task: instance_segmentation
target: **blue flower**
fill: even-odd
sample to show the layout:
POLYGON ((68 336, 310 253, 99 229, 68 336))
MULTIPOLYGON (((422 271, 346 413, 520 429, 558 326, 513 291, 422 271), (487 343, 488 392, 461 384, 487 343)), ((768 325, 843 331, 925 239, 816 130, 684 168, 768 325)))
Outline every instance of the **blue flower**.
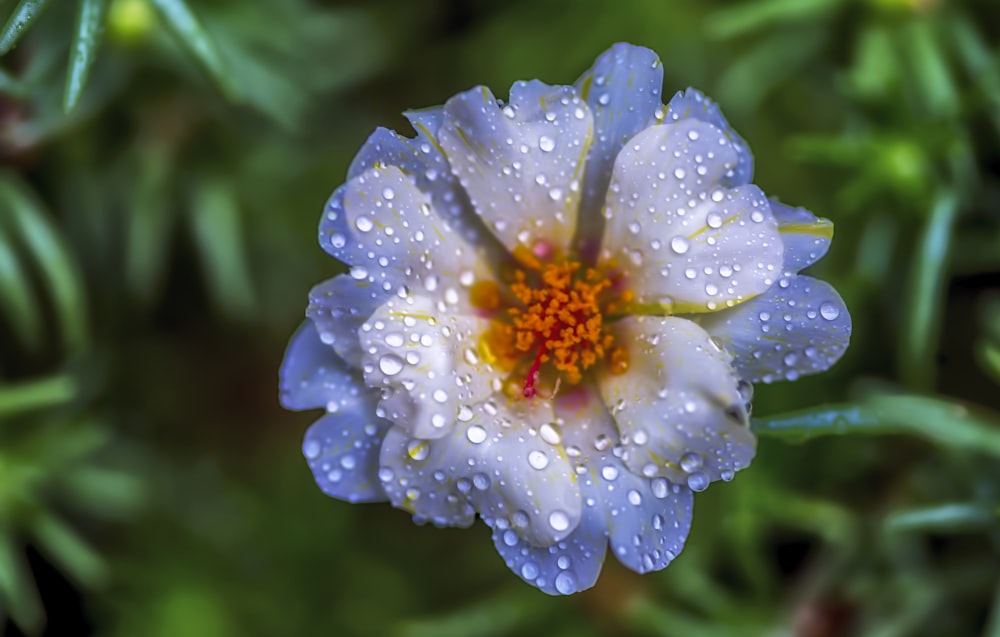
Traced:
POLYGON ((379 128, 362 148, 321 216, 319 243, 329 254, 348 265, 350 272, 320 284, 310 294, 307 323, 293 337, 281 369, 281 400, 288 409, 327 411, 308 431, 302 450, 323 492, 351 502, 387 500, 423 523, 467 527, 479 516, 492 529, 494 544, 509 567, 524 580, 550 594, 570 594, 594 585, 609 545, 617 560, 639 573, 663 569, 681 551, 691 524, 693 493, 750 465, 756 441, 748 426, 752 385, 826 370, 848 346, 851 322, 842 300, 830 285, 798 273, 824 256, 833 235, 831 222, 767 198, 751 181, 754 160, 745 142, 730 128, 715 104, 693 89, 678 93, 665 105, 661 103, 662 65, 652 50, 620 43, 609 50, 572 87, 518 81, 504 104, 483 86, 458 94, 441 107, 407 113, 416 138, 379 128))

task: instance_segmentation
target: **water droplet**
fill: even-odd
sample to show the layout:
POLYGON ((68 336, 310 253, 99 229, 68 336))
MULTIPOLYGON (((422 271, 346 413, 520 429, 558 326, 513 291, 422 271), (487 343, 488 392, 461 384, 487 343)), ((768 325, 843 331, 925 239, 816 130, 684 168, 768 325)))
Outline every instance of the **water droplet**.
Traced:
POLYGON ((438 403, 446 403, 449 397, 447 392, 442 389, 436 389, 432 395, 434 400, 438 403))
POLYGON ((734 471, 730 470, 722 470, 720 473, 720 477, 722 480, 727 482, 732 480, 734 477, 734 471))
POLYGON ((472 425, 467 430, 467 439, 474 444, 479 444, 485 441, 487 437, 486 429, 478 425, 472 425))
POLYGON ((565 512, 558 510, 554 510, 548 517, 549 524, 555 531, 560 532, 567 530, 569 528, 570 522, 569 516, 565 512))
POLYGON ((503 540, 505 544, 510 547, 513 547, 517 545, 519 539, 517 534, 515 531, 508 529, 503 534, 503 540))
POLYGON ((550 189, 548 194, 550 199, 553 201, 560 201, 563 196, 563 190, 560 188, 555 187, 555 188, 550 189))
POLYGON ((641 494, 636 490, 630 490, 627 495, 628 500, 630 504, 634 506, 638 506, 641 504, 642 500, 641 494))
POLYGON ((607 465, 601 468, 601 473, 602 477, 606 480, 611 481, 615 480, 619 476, 619 472, 617 468, 611 465, 607 465))
POLYGON ((838 318, 840 314, 840 308, 831 303, 823 303, 820 308, 820 315, 827 320, 834 320, 838 318))
POLYGON ((576 592, 577 588, 576 578, 570 571, 563 571, 556 576, 554 586, 559 593, 567 595, 576 592))
POLYGON ((691 473, 696 471, 703 466, 703 459, 701 455, 693 452, 683 454, 680 460, 680 468, 686 473, 691 473))
POLYGON ((651 491, 656 498, 663 499, 669 494, 669 485, 667 480, 662 477, 652 478, 650 482, 651 491))
POLYGON ((382 195, 385 200, 391 200, 395 198, 395 193, 391 187, 387 187, 383 189, 382 195))
POLYGON ((561 434, 554 424, 546 423, 539 428, 539 434, 543 441, 552 445, 557 445, 561 443, 561 434))
POLYGON ((358 230, 365 233, 371 231, 374 226, 373 221, 369 218, 365 216, 359 216, 355 222, 355 224, 358 230))
POLYGON ((687 479, 688 487, 693 491, 698 492, 703 491, 708 488, 710 482, 708 477, 703 473, 697 472, 689 475, 687 479))
POLYGON ((429 454, 429 442, 425 440, 414 439, 409 442, 407 446, 407 453, 413 460, 420 461, 426 459, 429 454))
POLYGON ((677 254, 683 254, 687 252, 690 246, 689 242, 685 237, 678 235, 672 238, 670 242, 671 250, 677 254))
POLYGON ((305 444, 303 449, 305 457, 310 460, 314 459, 319 456, 321 449, 320 444, 314 440, 310 440, 305 444))
POLYGON ((553 139, 544 135, 539 138, 538 145, 540 149, 544 152, 550 152, 555 148, 555 143, 553 139))
POLYGON ((721 215, 714 213, 709 213, 706 217, 706 223, 710 228, 717 229, 721 227, 723 221, 721 215))
POLYGON ((379 360, 379 367, 383 374, 387 376, 393 376, 401 372, 404 367, 404 361, 399 357, 393 354, 388 354, 383 356, 379 360))
POLYGON ((676 179, 680 180, 684 179, 684 178, 686 174, 685 170, 679 167, 674 169, 674 175, 676 179))
POLYGON ((479 472, 473 475, 473 484, 476 489, 483 491, 489 489, 491 482, 489 477, 484 473, 479 472))
POLYGON ((688 130, 688 138, 693 141, 697 140, 699 138, 699 134, 697 130, 688 130))
POLYGON ((523 564, 521 570, 521 574, 524 579, 531 581, 538 577, 539 573, 539 569, 535 563, 530 561, 523 564))
POLYGON ((528 462, 531 467, 537 470, 541 470, 548 466, 549 462, 548 456, 544 453, 537 450, 533 450, 528 455, 528 462))

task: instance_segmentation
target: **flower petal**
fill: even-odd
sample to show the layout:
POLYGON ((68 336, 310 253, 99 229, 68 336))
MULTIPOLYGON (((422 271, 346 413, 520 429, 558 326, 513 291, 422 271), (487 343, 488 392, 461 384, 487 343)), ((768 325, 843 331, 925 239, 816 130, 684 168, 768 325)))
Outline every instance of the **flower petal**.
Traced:
POLYGON ((484 237, 492 237, 475 214, 466 194, 452 173, 451 168, 435 136, 443 117, 443 107, 405 113, 418 134, 414 139, 406 138, 389 129, 379 128, 371 135, 354 159, 348 171, 348 178, 354 178, 373 168, 384 166, 395 166, 411 177, 416 187, 422 192, 430 196, 435 212, 447 220, 451 227, 471 245, 478 246, 484 237))
POLYGON ((549 86, 537 81, 515 83, 511 90, 510 104, 502 108, 489 90, 480 86, 451 98, 445 105, 445 119, 438 136, 455 174, 465 188, 476 210, 496 236, 512 252, 519 246, 536 250, 540 241, 546 249, 566 250, 576 226, 580 181, 592 135, 593 117, 572 87, 549 86))
POLYGON ((729 125, 718 106, 699 91, 690 88, 685 91, 678 91, 670 101, 668 107, 667 121, 678 121, 689 118, 709 123, 721 130, 732 146, 736 154, 736 165, 723 178, 722 185, 733 187, 750 183, 753 175, 753 157, 747 144, 729 125))
POLYGON ((359 281, 349 275, 344 274, 325 281, 311 289, 309 296, 310 302, 305 315, 314 322, 321 341, 332 348, 345 361, 355 367, 360 367, 363 353, 358 337, 358 330, 374 311, 390 297, 391 293, 378 286, 371 285, 367 280, 359 281))
POLYGON ((305 321, 292 337, 280 368, 280 400, 283 407, 292 410, 303 410, 332 407, 348 411, 357 410, 367 390, 357 376, 353 375, 347 366, 330 347, 322 342, 315 326, 311 321, 305 321))
POLYGON ((498 552, 512 571, 528 583, 551 595, 567 595, 590 588, 595 584, 602 567, 607 546, 607 539, 602 511, 595 507, 584 507, 580 521, 575 530, 564 539, 548 547, 537 547, 522 539, 520 535, 507 525, 493 525, 493 540, 498 552))
POLYGON ((435 213, 429 195, 421 191, 401 169, 393 165, 370 169, 351 179, 335 194, 321 224, 321 242, 329 253, 351 265, 351 277, 391 290, 401 283, 416 285, 426 277, 434 277, 456 283, 461 272, 478 271, 484 275, 487 271, 473 248, 458 235, 444 218, 435 213))
POLYGON ((580 492, 568 461, 537 435, 538 427, 552 418, 551 410, 542 405, 513 404, 502 395, 466 409, 459 417, 459 424, 447 436, 431 440, 411 438, 397 426, 387 437, 381 455, 383 487, 395 506, 411 511, 417 517, 448 525, 471 522, 468 503, 494 528, 512 528, 533 546, 550 546, 566 538, 578 525, 581 514, 580 492))
POLYGON ((851 318, 843 301, 834 288, 825 282, 806 276, 793 275, 782 279, 765 294, 735 308, 699 317, 701 326, 735 356, 734 364, 740 376, 751 382, 782 380, 794 380, 801 375, 817 373, 826 370, 840 358, 848 346, 852 329, 851 318))
POLYGON ((330 496, 350 502, 370 502, 387 500, 378 476, 379 450, 390 423, 374 416, 374 401, 370 400, 352 411, 347 409, 327 414, 315 422, 306 433, 303 445, 303 452, 319 487, 330 496))
POLYGON ((599 390, 621 433, 622 458, 632 471, 646 477, 662 476, 699 492, 712 481, 731 478, 734 472, 748 466, 755 453, 755 438, 748 428, 749 418, 729 356, 710 340, 709 334, 691 321, 677 317, 631 317, 616 323, 616 342, 631 343, 628 371, 619 375, 607 374, 600 377, 599 390))
POLYGON ((557 401, 556 412, 561 422, 572 423, 561 432, 563 441, 575 462, 585 506, 585 516, 595 511, 599 512, 614 555, 627 567, 639 573, 662 570, 682 551, 692 520, 693 495, 690 489, 670 482, 664 477, 644 477, 633 472, 614 454, 619 437, 615 423, 598 396, 581 395, 557 401))
POLYGON ((638 134, 618 156, 608 197, 605 255, 628 269, 631 289, 650 313, 690 313, 710 311, 738 303, 765 291, 781 275, 782 244, 766 198, 757 186, 746 185, 731 189, 717 186, 736 165, 737 151, 727 137, 714 125, 688 118, 677 123, 651 127, 638 134))
POLYGON ((663 68, 658 55, 649 49, 624 43, 617 43, 599 57, 592 68, 585 72, 575 84, 577 91, 590 108, 594 118, 594 141, 589 151, 581 191, 582 195, 577 232, 580 238, 580 250, 583 255, 597 256, 604 225, 602 211, 615 159, 626 142, 654 121, 657 110, 662 109, 661 94, 663 79, 663 68))
POLYGON ((833 236, 834 229, 831 220, 817 217, 803 207, 792 208, 781 203, 772 197, 769 202, 772 211, 778 223, 778 227, 784 246, 784 272, 789 273, 797 273, 820 260, 829 249, 833 236))
POLYGON ((379 406, 380 414, 396 423, 411 435, 420 438, 437 438, 450 433, 463 406, 482 401, 493 392, 492 381, 502 375, 479 356, 474 347, 482 333, 488 329, 489 320, 475 316, 457 313, 442 300, 442 308, 426 296, 409 295, 393 298, 380 307, 363 323, 359 332, 360 347, 363 352, 362 365, 365 381, 371 387, 385 388, 379 406))

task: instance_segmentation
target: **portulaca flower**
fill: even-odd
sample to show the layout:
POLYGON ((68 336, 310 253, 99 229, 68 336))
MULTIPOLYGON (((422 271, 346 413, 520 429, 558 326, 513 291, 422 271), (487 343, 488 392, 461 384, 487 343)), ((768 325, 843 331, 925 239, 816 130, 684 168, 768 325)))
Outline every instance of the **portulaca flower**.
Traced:
POLYGON ((662 65, 653 51, 620 43, 609 50, 573 86, 550 86, 538 81, 516 82, 505 104, 483 86, 458 94, 441 107, 407 113, 415 139, 379 128, 362 148, 321 216, 320 245, 350 271, 319 285, 311 293, 307 322, 292 339, 281 370, 281 400, 288 409, 326 409, 306 435, 303 451, 323 492, 351 502, 387 500, 422 522, 466 528, 479 516, 492 530, 494 544, 510 569, 549 594, 568 594, 594 585, 609 545, 616 558, 637 573, 662 569, 680 553, 692 521, 692 494, 749 466, 756 444, 748 425, 752 385, 826 370, 846 350, 851 328, 848 311, 831 285, 798 273, 826 254, 833 224, 802 209, 783 206, 751 184, 753 156, 713 103, 690 88, 661 104, 662 65))

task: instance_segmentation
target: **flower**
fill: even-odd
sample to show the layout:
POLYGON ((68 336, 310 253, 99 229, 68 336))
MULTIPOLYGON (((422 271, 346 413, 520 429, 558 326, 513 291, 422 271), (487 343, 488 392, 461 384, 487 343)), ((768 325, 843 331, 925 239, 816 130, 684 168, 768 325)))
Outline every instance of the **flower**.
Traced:
POLYGON ((550 86, 538 81, 515 83, 505 105, 482 86, 456 95, 441 107, 407 113, 416 138, 378 128, 361 150, 321 216, 320 245, 350 270, 312 289, 306 323, 292 339, 281 369, 281 401, 290 410, 325 408, 326 412, 309 430, 302 449, 322 491, 351 502, 386 500, 435 525, 466 527, 479 515, 492 530, 495 547, 513 572, 548 594, 568 594, 594 585, 609 545, 617 560, 638 573, 662 569, 681 551, 691 524, 693 493, 748 466, 756 450, 749 422, 752 382, 788 379, 828 369, 846 349, 852 325, 843 302, 831 285, 798 273, 826 254, 833 224, 802 209, 783 206, 750 183, 754 161, 745 142, 730 128, 716 105, 691 88, 661 104, 662 65, 649 49, 618 43, 572 86, 550 86))

